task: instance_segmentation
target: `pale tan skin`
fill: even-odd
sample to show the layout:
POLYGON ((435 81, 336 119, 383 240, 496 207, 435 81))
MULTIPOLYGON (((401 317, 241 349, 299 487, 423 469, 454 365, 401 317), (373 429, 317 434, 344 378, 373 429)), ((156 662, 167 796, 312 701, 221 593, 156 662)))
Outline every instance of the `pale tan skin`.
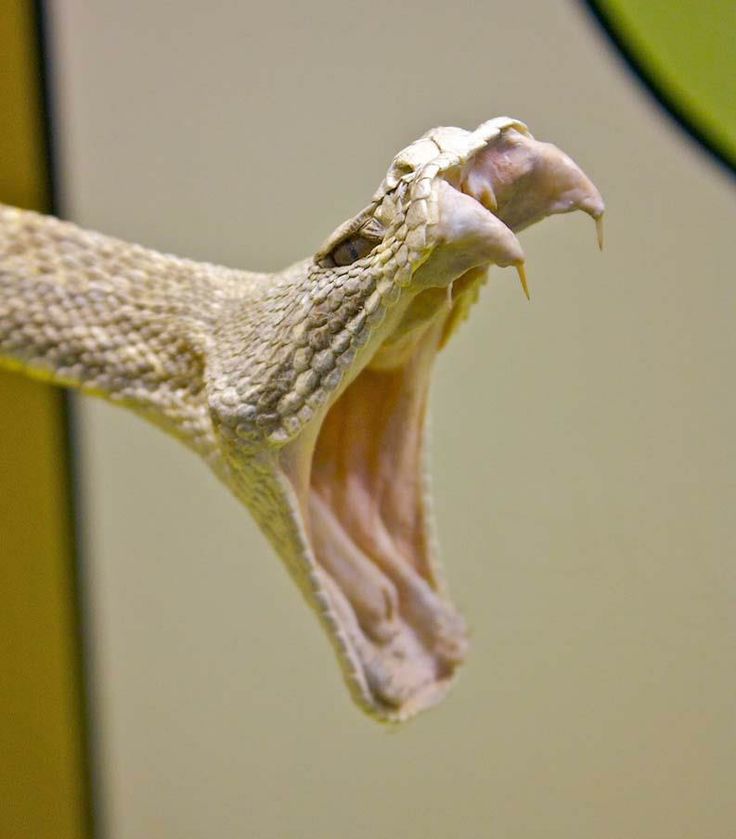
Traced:
POLYGON ((476 298, 491 265, 516 266, 526 291, 523 252, 515 233, 548 215, 581 209, 600 223, 604 207, 600 194, 576 165, 555 147, 535 141, 521 122, 499 117, 470 132, 454 128, 436 128, 398 154, 368 207, 333 233, 316 255, 273 275, 253 274, 166 256, 30 212, 0 206, 0 364, 105 398, 133 409, 195 450, 254 516, 320 618, 334 646, 352 696, 364 710, 381 721, 401 721, 442 699, 467 648, 464 622, 451 604, 437 561, 424 467, 427 394, 434 357, 476 298))

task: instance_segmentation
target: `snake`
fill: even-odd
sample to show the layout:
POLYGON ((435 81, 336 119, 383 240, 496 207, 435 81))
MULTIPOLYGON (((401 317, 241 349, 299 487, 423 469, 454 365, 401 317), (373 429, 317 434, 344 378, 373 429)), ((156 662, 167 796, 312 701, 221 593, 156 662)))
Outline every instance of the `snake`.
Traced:
POLYGON ((440 562, 429 481, 427 427, 429 389, 435 358, 468 314, 494 266, 514 268, 528 297, 524 252, 516 234, 547 216, 581 210, 594 219, 601 246, 604 203, 598 190, 572 159, 552 144, 536 140, 522 121, 500 116, 471 129, 435 127, 395 155, 370 203, 330 234, 313 255, 274 273, 247 271, 179 258, 91 231, 47 215, 0 204, 0 366, 49 382, 97 396, 135 412, 193 450, 249 511, 285 565, 332 642, 345 683, 358 706, 379 722, 399 723, 442 700, 469 649, 466 623, 452 601, 440 562))

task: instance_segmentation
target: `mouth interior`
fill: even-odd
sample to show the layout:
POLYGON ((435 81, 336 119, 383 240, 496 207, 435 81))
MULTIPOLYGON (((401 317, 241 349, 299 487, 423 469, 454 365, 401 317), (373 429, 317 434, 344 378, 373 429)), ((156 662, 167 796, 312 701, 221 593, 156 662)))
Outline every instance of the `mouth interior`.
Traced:
POLYGON ((444 598, 433 560, 423 463, 425 422, 430 374, 438 343, 438 328, 428 327, 401 364, 383 367, 380 363, 381 350, 332 405, 322 423, 314 448, 309 479, 307 526, 317 562, 328 578, 337 613, 343 616, 351 643, 360 660, 373 702, 394 709, 405 706, 448 680, 465 653, 464 623, 444 598))

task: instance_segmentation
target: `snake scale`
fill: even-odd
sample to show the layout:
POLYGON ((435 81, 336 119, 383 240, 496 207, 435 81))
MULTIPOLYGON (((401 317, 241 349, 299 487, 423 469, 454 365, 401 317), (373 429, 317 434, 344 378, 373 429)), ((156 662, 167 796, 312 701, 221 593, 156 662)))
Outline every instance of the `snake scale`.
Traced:
POLYGON ((0 205, 0 365, 107 399, 144 416, 196 452, 249 510, 288 568, 331 639, 352 696, 365 711, 384 723, 404 720, 442 699, 467 649, 464 622, 451 603, 437 558, 427 481, 424 431, 433 359, 474 303, 492 265, 515 267, 527 293, 523 251, 515 234, 546 216, 581 209, 600 224, 604 208, 599 192, 571 159, 554 146, 535 140, 522 122, 504 117, 487 121, 475 130, 435 128, 397 154, 368 206, 333 232, 313 256, 273 274, 251 273, 165 255, 31 212, 0 205))

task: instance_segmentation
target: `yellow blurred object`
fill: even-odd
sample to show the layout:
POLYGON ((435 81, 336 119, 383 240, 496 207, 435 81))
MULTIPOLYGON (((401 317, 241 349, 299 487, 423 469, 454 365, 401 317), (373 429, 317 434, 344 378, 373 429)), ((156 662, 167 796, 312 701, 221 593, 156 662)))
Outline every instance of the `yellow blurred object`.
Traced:
MULTIPOLYGON (((63 400, 60 391, 10 373, 0 373, 0 636, 0 838, 79 839, 87 835, 81 705, 75 624, 73 554, 63 400)), ((32 3, 27 0, 5 0, 0 21, 0 201, 41 210, 48 209, 42 104, 32 3)))

